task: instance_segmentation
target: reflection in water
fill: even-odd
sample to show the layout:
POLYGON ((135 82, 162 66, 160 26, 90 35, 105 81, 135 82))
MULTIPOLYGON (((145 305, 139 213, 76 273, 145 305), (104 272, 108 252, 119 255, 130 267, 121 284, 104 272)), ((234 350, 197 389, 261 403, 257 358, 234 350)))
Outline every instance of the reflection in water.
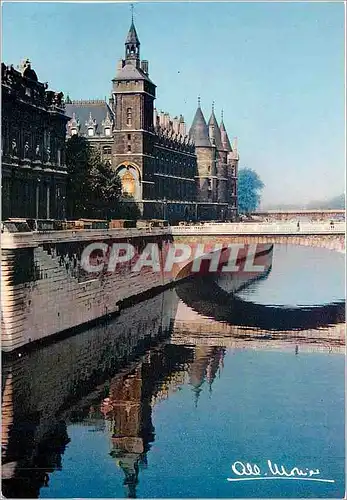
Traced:
MULTIPOLYGON (((205 278, 185 283, 123 311, 117 319, 14 359, 5 359, 3 363, 2 415, 3 493, 8 498, 69 497, 252 497, 340 497, 344 489, 343 438, 343 358, 340 354, 344 341, 343 325, 344 313, 343 301, 336 301, 336 291, 332 290, 332 303, 316 302, 316 307, 297 308, 295 303, 281 308, 262 301, 253 304, 249 296, 246 301, 218 286, 218 281, 205 278), (240 485, 231 490, 226 480, 233 460, 259 460, 265 458, 307 461, 307 467, 320 467, 336 481, 333 485, 317 486, 282 484, 280 489, 275 484, 247 487, 240 485)), ((279 258, 268 277, 283 274, 279 258)), ((265 283, 266 279, 253 285, 253 290, 265 283)))
POLYGON ((109 396, 101 402, 101 410, 109 424, 108 428, 111 436, 111 456, 124 473, 124 484, 126 488, 126 497, 136 498, 136 487, 139 481, 139 470, 147 467, 147 454, 155 438, 155 430, 152 420, 152 408, 161 401, 167 399, 170 393, 177 391, 186 381, 191 385, 195 396, 195 406, 205 380, 211 388, 225 349, 209 347, 201 347, 194 350, 172 345, 162 345, 160 349, 156 349, 149 353, 130 373, 117 375, 110 382, 109 396))
POLYGON ((309 306, 300 308, 294 307, 282 307, 258 304, 251 302, 246 302, 233 294, 229 294, 216 283, 213 278, 204 277, 190 280, 177 287, 177 292, 182 301, 200 314, 205 315, 218 321, 225 322, 231 325, 251 327, 272 331, 278 330, 282 331, 301 330, 312 328, 320 328, 337 323, 343 323, 345 318, 345 308, 344 301, 318 306, 309 306))

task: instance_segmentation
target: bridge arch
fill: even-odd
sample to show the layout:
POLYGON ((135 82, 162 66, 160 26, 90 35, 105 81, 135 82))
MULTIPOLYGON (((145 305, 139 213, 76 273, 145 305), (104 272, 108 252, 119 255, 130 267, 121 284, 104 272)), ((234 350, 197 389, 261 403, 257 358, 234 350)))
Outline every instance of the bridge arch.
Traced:
POLYGON ((197 242, 206 244, 212 241, 226 246, 233 243, 254 244, 270 244, 293 245, 324 248, 330 250, 341 252, 345 251, 345 236, 344 231, 327 231, 323 233, 313 233, 297 232, 276 234, 275 232, 271 234, 254 233, 242 234, 235 231, 231 232, 224 232, 222 228, 219 233, 214 227, 212 231, 202 226, 195 226, 191 231, 186 227, 177 227, 172 230, 175 242, 184 243, 188 244, 192 242, 197 243, 197 242))

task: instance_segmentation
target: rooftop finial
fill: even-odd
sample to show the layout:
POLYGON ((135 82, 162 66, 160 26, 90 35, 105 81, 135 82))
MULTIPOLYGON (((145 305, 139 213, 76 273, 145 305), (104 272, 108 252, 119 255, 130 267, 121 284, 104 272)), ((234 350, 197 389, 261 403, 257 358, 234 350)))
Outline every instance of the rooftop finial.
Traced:
POLYGON ((223 117, 224 113, 222 108, 221 113, 221 120, 223 123, 223 117))
POLYGON ((130 4, 131 10, 131 20, 133 24, 134 18, 134 4, 132 3, 130 4))
POLYGON ((215 103, 216 102, 212 101, 212 113, 214 113, 214 109, 215 103))
POLYGON ((198 99, 198 107, 200 107, 201 103, 201 99, 199 94, 198 99))

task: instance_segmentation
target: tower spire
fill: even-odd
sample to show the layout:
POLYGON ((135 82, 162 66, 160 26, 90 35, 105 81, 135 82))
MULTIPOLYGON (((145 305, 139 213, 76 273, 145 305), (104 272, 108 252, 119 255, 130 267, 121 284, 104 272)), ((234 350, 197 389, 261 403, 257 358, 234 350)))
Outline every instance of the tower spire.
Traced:
POLYGON ((139 67, 140 63, 140 42, 136 30, 134 23, 133 12, 134 7, 132 3, 131 5, 131 25, 125 41, 125 59, 127 63, 131 63, 137 67, 139 67))
POLYGON ((131 12, 131 21, 133 25, 134 19, 134 7, 133 3, 130 4, 131 12))

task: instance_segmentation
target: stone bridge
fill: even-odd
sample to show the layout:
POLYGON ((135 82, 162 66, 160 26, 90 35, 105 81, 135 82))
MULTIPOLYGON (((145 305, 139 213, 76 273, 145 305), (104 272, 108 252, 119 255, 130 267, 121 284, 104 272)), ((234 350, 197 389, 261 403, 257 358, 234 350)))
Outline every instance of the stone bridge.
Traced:
POLYGON ((307 222, 298 223, 297 222, 277 223, 213 223, 197 225, 177 226, 172 227, 172 233, 175 242, 190 243, 196 242, 203 243, 211 242, 224 244, 228 243, 259 244, 271 244, 298 245, 324 248, 341 252, 345 251, 345 223, 343 222, 307 222))
POLYGON ((278 210, 258 211, 251 214, 252 217, 259 217, 265 220, 272 221, 285 221, 296 220, 294 221, 303 220, 320 221, 341 220, 345 220, 345 210, 341 209, 327 210, 310 209, 312 210, 278 210))

